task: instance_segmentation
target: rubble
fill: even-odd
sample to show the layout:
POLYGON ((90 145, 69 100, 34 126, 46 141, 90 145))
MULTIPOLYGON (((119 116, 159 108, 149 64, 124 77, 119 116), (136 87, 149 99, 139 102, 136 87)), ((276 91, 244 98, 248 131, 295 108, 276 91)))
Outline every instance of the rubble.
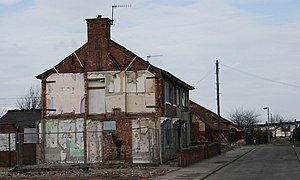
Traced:
POLYGON ((57 167, 58 168, 49 167, 47 168, 42 166, 42 168, 27 168, 20 170, 15 171, 15 168, 0 168, 0 179, 61 179, 92 179, 117 180, 115 179, 145 180, 150 179, 157 176, 163 175, 175 169, 167 166, 163 167, 161 166, 155 167, 140 165, 132 165, 130 166, 118 166, 96 167, 90 167, 86 169, 82 169, 82 167, 67 166, 57 167))

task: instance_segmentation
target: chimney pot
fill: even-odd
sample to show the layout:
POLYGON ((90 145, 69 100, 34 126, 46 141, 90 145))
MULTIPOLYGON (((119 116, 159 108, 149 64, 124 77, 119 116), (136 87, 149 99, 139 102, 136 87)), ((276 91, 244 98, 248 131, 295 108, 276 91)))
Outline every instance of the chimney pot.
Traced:
POLYGON ((98 15, 97 18, 97 19, 101 19, 102 17, 102 15, 98 15))

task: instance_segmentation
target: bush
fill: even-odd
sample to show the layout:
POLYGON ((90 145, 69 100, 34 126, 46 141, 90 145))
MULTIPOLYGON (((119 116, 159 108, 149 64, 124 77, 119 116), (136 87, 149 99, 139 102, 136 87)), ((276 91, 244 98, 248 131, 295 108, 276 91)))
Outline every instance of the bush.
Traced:
POLYGON ((288 137, 284 137, 280 138, 277 138, 274 140, 273 141, 274 144, 290 144, 290 138, 288 137))
POLYGON ((268 142, 268 132, 266 131, 254 131, 253 135, 256 139, 256 143, 259 144, 267 144, 268 142))

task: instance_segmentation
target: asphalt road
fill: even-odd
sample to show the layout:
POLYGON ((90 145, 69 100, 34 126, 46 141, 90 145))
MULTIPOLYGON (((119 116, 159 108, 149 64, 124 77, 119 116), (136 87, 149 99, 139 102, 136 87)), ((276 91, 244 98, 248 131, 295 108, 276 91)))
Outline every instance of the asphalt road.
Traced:
POLYGON ((218 171, 206 178, 206 180, 254 180, 278 180, 280 179, 287 180, 291 179, 292 180, 300 179, 300 164, 294 151, 291 146, 261 145, 263 146, 257 146, 257 148, 252 151, 241 158, 218 171))

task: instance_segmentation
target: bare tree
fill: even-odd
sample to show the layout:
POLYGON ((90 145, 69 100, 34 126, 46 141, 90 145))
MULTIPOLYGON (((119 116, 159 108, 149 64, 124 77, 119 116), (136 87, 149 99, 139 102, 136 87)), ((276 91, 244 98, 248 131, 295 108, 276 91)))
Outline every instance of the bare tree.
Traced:
POLYGON ((21 110, 31 110, 40 109, 41 107, 41 91, 39 87, 34 87, 31 85, 29 89, 25 94, 25 96, 21 98, 21 99, 17 101, 17 107, 21 110))
POLYGON ((235 110, 229 114, 229 119, 235 124, 241 128, 242 132, 246 132, 244 131, 249 130, 253 127, 254 124, 258 123, 258 119, 259 114, 255 113, 257 112, 253 110, 248 110, 241 108, 235 110))

